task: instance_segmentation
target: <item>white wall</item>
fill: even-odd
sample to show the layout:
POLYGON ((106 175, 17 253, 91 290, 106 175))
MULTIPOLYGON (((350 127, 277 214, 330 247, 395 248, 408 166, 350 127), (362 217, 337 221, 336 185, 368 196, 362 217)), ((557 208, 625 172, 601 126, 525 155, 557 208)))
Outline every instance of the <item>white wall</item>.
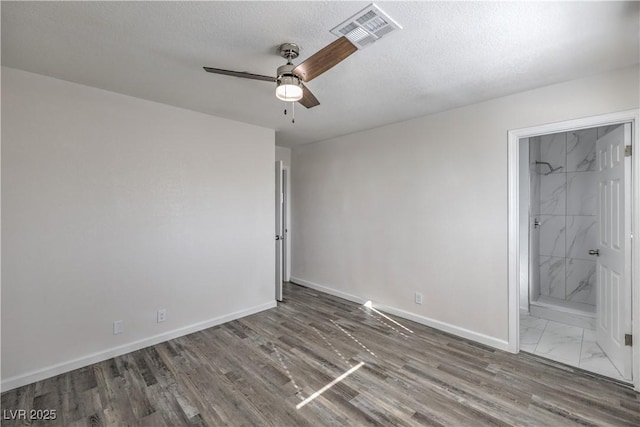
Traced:
POLYGON ((275 160, 278 161, 283 161, 283 165, 288 168, 291 164, 291 149, 287 147, 276 146, 275 149, 275 160))
POLYGON ((292 199, 296 230, 293 236, 293 281, 313 285, 362 300, 370 299, 408 317, 506 349, 508 335, 507 158, 507 130, 639 107, 639 69, 634 67, 604 75, 563 83, 420 118, 292 149, 292 165, 295 182, 292 199), (424 303, 416 306, 413 294, 417 291, 424 293, 424 303))
POLYGON ((7 68, 2 69, 2 354, 2 381, 5 389, 174 336, 274 306, 273 195, 274 131, 7 68), (124 334, 112 335, 113 321, 124 320, 124 334), (167 322, 156 324, 156 310, 167 308, 167 322))

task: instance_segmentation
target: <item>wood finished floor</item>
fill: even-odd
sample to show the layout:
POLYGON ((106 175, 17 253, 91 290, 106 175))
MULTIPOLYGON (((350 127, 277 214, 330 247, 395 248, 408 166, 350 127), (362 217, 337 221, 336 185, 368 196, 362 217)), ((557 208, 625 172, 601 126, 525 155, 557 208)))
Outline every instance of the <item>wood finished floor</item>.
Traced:
MULTIPOLYGON (((418 425, 441 426, 518 425, 553 426, 578 425, 640 425, 640 395, 622 385, 527 355, 512 355, 445 334, 403 319, 393 318, 397 323, 367 308, 299 286, 286 284, 285 302, 270 310, 6 392, 0 396, 5 419, 8 410, 56 409, 58 419, 31 425, 64 426, 138 425, 155 426, 303 426, 418 425), (326 388, 338 377, 343 379, 326 388)), ((2 426, 25 425, 23 420, 2 420, 2 426)))

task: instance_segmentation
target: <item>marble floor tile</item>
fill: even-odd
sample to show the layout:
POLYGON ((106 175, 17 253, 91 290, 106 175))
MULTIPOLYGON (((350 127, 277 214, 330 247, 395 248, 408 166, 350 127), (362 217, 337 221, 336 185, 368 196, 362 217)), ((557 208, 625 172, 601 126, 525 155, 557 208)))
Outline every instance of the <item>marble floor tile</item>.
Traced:
POLYGON ((596 332, 592 330, 564 324, 524 314, 520 316, 520 350, 573 366, 618 380, 624 381, 620 374, 596 342, 596 332))
POLYGON ((557 322, 549 321, 539 341, 534 353, 555 360, 578 366, 580 359, 582 341, 583 329, 575 326, 565 325, 557 322))
POLYGON ((520 351, 521 351, 529 353, 535 353, 535 349, 537 345, 537 343, 532 345, 528 344, 522 344, 521 342, 520 347, 520 351))
POLYGON ((582 339, 583 334, 584 332, 583 328, 577 327, 554 321, 548 321, 547 325, 545 328, 545 332, 547 332, 561 336, 571 337, 573 338, 582 339))
POLYGON ((583 340, 579 367, 586 370, 620 380, 623 380, 623 378, 603 351, 597 344, 595 331, 585 330, 583 340))
POLYGON ((526 314, 520 315, 520 350, 523 351, 533 353, 547 324, 548 320, 526 314))
POLYGON ((534 316, 526 315, 522 315, 520 318, 520 328, 535 328, 544 330, 548 321, 546 319, 542 319, 534 316))
POLYGON ((607 357, 603 355, 601 358, 580 362, 579 368, 592 372, 618 380, 625 381, 618 371, 607 357))
POLYGON ((583 342, 580 359, 580 363, 586 362, 603 358, 607 358, 603 351, 598 345, 596 341, 596 331, 585 330, 583 337, 583 342))
POLYGON ((521 328, 520 333, 520 342, 521 346, 524 345, 537 345, 544 331, 543 329, 533 328, 521 328))
POLYGON ((597 340, 597 335, 595 330, 585 329, 583 333, 583 341, 587 341, 596 342, 597 340))

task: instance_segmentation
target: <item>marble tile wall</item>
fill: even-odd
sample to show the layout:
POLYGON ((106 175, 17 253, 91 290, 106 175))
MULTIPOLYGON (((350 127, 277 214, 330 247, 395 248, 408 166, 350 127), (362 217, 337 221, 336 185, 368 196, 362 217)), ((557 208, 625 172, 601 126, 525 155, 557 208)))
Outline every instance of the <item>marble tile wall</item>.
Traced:
POLYGON ((595 305, 596 292, 595 257, 588 254, 589 249, 597 249, 597 195, 596 152, 595 147, 597 139, 614 127, 602 127, 530 138, 532 221, 537 218, 540 225, 532 228, 531 243, 537 246, 537 260, 532 257, 532 264, 539 267, 532 277, 538 280, 539 294, 559 299, 595 305), (553 170, 545 165, 535 164, 536 160, 550 163, 553 170))
POLYGON ((536 297, 541 294, 540 285, 540 270, 538 267, 540 263, 539 256, 539 233, 537 229, 534 225, 534 220, 537 214, 540 197, 540 191, 539 187, 540 181, 537 177, 537 166, 534 159, 540 159, 540 144, 531 142, 530 138, 529 149, 530 177, 536 177, 536 179, 530 179, 530 213, 529 218, 530 222, 529 227, 530 231, 529 236, 529 294, 530 298, 536 297))

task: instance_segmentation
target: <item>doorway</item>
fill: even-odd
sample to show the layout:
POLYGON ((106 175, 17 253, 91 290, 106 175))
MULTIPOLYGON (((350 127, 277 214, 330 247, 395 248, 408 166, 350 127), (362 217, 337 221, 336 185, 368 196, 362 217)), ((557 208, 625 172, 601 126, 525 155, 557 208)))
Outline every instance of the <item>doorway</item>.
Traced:
POLYGON ((275 161, 275 250, 276 254, 275 259, 275 296, 277 301, 283 301, 283 288, 282 283, 289 281, 290 275, 289 217, 289 172, 287 167, 285 167, 282 161, 275 161))
POLYGON ((628 382, 634 381, 637 388, 638 351, 624 344, 638 334, 637 316, 633 324, 632 315, 638 308, 637 262, 632 262, 632 252, 637 255, 637 242, 631 243, 631 231, 638 228, 638 218, 631 216, 632 204, 638 202, 638 176, 630 173, 638 168, 638 159, 633 156, 625 157, 625 147, 636 141, 635 129, 638 111, 626 112, 518 130, 509 132, 510 173, 509 258, 510 315, 509 348, 514 352, 522 350, 628 382), (614 179, 603 165, 612 163, 611 153, 617 155, 620 176, 614 179), (611 230, 617 231, 615 249, 617 262, 614 274, 610 271, 612 243, 611 230), (611 212, 614 203, 623 210, 611 212), (600 356, 607 358, 604 362, 595 360, 600 356))

